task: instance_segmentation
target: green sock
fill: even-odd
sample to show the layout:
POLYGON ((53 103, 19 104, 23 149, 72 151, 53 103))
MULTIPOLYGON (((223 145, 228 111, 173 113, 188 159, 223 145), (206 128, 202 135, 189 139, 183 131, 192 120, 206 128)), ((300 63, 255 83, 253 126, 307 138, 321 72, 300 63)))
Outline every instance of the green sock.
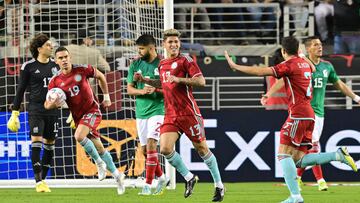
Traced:
POLYGON ((201 157, 204 161, 208 167, 209 169, 215 184, 218 186, 220 185, 221 188, 222 184, 220 173, 218 167, 217 161, 215 156, 210 150, 208 154, 207 154, 203 157, 201 157))
POLYGON ((300 193, 297 181, 296 182, 297 174, 296 167, 294 162, 291 156, 289 155, 278 155, 283 157, 285 157, 284 158, 280 160, 280 162, 283 172, 285 181, 292 196, 293 195, 299 195, 300 193))
POLYGON ((96 148, 93 142, 89 139, 85 137, 80 143, 88 154, 89 154, 91 158, 95 161, 97 161, 100 157, 96 148))
POLYGON ((324 153, 308 154, 304 155, 301 160, 300 160, 295 164, 299 167, 304 168, 307 166, 320 165, 328 163, 332 161, 337 161, 336 152, 331 152, 329 153, 324 153))
POLYGON ((106 163, 107 169, 112 173, 113 173, 117 170, 112 158, 111 154, 107 151, 105 151, 104 154, 100 155, 102 160, 106 163))
POLYGON ((175 151, 174 151, 168 155, 165 156, 165 157, 172 166, 175 167, 178 172, 184 177, 190 173, 190 172, 185 165, 182 159, 179 154, 175 151))

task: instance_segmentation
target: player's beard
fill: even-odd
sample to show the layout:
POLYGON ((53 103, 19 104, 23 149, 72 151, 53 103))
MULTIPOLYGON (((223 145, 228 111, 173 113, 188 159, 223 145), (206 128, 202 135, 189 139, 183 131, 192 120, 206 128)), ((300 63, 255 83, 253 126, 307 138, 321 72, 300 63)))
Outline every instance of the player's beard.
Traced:
POLYGON ((143 59, 141 60, 148 61, 150 58, 150 53, 148 52, 140 58, 143 59))

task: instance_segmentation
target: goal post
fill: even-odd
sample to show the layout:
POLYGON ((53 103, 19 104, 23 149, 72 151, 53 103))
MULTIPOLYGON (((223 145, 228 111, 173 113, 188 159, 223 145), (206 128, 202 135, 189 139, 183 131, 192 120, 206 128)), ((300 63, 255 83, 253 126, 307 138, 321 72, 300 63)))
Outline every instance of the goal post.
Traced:
MULTIPOLYGON (((20 118, 21 126, 19 132, 15 133, 8 130, 6 125, 11 114, 9 107, 15 95, 20 68, 23 62, 32 59, 28 49, 29 41, 36 33, 45 33, 50 37, 56 47, 69 45, 71 41, 78 40, 83 37, 89 37, 93 42, 92 48, 96 49, 104 56, 110 67, 105 73, 108 83, 112 106, 106 110, 102 110, 103 119, 98 129, 105 147, 111 154, 118 169, 126 174, 125 184, 129 187, 141 187, 144 183, 145 161, 137 136, 135 117, 135 99, 127 94, 126 87, 126 81, 127 71, 132 59, 138 55, 134 42, 140 35, 146 33, 154 35, 156 39, 159 53, 164 53, 161 47, 163 29, 173 28, 173 2, 158 0, 129 0, 57 1, 53 0, 45 1, 24 0, 17 4, 6 4, 5 26, 0 28, 0 35, 4 48, 0 55, 0 187, 34 187, 34 181, 31 163, 31 143, 29 132, 27 108, 29 95, 25 94, 20 118)), ((106 180, 102 181, 97 180, 95 165, 79 144, 74 139, 73 132, 65 121, 69 113, 68 109, 60 109, 59 114, 59 124, 58 135, 55 145, 55 156, 52 167, 47 177, 47 181, 51 187, 115 187, 115 183, 110 174, 106 180)), ((175 169, 168 164, 164 157, 160 155, 161 165, 170 181, 169 189, 175 189, 176 182, 175 169)), ((99 99, 103 99, 100 90, 96 88, 99 99)), ((76 55, 84 53, 71 53, 75 59, 76 55)), ((155 179, 152 186, 156 185, 155 179)))

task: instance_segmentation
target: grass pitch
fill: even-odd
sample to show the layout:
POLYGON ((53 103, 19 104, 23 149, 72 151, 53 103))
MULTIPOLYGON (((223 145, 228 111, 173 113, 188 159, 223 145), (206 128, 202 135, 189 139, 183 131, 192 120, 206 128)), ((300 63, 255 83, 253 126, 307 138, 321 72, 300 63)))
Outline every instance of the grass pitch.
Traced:
MULTIPOLYGON (((0 203, 38 203, 42 202, 53 203, 117 203, 180 203, 194 203, 211 202, 213 191, 213 184, 207 183, 198 183, 195 187, 193 195, 185 200, 183 196, 184 188, 184 183, 178 183, 176 190, 166 190, 162 196, 138 196, 139 188, 127 188, 126 193, 121 196, 117 196, 115 188, 71 188, 67 189, 61 188, 51 188, 52 193, 36 193, 34 189, 0 189, 0 203)), ((225 183, 226 189, 225 197, 223 202, 234 203, 262 203, 279 202, 287 198, 289 194, 285 186, 278 186, 281 184, 272 182, 273 183, 225 183)), ((330 186, 328 191, 322 192, 318 191, 317 187, 309 186, 304 186, 302 192, 305 202, 310 203, 353 203, 360 202, 360 186, 330 186)))

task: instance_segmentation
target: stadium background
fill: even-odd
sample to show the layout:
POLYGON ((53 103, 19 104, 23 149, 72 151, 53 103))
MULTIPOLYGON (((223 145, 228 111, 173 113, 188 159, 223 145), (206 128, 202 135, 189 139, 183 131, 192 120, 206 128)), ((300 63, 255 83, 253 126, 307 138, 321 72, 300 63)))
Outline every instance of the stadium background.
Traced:
MULTIPOLYGON (((279 25, 284 22, 280 18, 275 21, 279 26, 273 31, 277 34, 269 39, 255 35, 249 35, 250 45, 231 44, 234 38, 231 34, 235 30, 229 29, 226 37, 221 38, 214 36, 207 40, 222 40, 230 44, 216 45, 207 45, 200 29, 190 27, 187 31, 191 33, 185 40, 184 51, 196 58, 205 76, 212 82, 203 90, 195 89, 204 118, 208 119, 206 129, 209 146, 218 157, 219 167, 225 182, 262 181, 282 181, 281 174, 275 160, 277 132, 286 116, 286 111, 268 111, 261 108, 258 99, 265 87, 262 78, 257 78, 256 85, 249 83, 244 75, 232 72, 227 66, 220 52, 225 49, 236 50, 234 56, 238 63, 253 64, 271 64, 271 56, 274 50, 279 47, 279 39, 287 33, 279 25), (237 105, 241 100, 230 100, 229 104, 225 102, 227 98, 218 97, 222 87, 219 82, 222 77, 237 77, 233 80, 239 80, 252 95, 240 95, 239 99, 251 101, 241 105, 237 105), (271 40, 267 45, 256 43, 262 40, 271 40), (264 51, 259 53, 259 47, 264 51)), ((125 82, 118 78, 125 78, 129 61, 134 55, 135 46, 126 44, 117 30, 116 10, 118 5, 111 2, 105 5, 111 9, 108 29, 110 34, 97 30, 97 16, 96 3, 88 4, 78 1, 69 1, 57 3, 53 1, 47 2, 24 1, 24 3, 4 5, 7 10, 16 9, 21 13, 5 15, 5 27, 1 28, 0 79, 0 107, 2 112, 0 116, 0 179, 31 179, 32 175, 29 160, 30 149, 27 130, 26 113, 22 118, 22 131, 15 135, 6 130, 6 123, 9 116, 8 106, 11 102, 15 92, 19 68, 23 62, 29 58, 29 53, 26 47, 27 39, 35 33, 42 32, 48 33, 59 44, 65 45, 85 23, 96 46, 105 56, 110 65, 115 82, 111 85, 117 88, 112 96, 117 99, 111 113, 106 115, 106 120, 127 119, 130 123, 134 117, 132 100, 124 92, 125 82), (26 24, 28 17, 32 17, 27 12, 26 6, 33 3, 38 6, 43 4, 42 15, 38 13, 33 14, 33 24, 26 24), (59 22, 59 18, 71 19, 66 13, 52 14, 52 7, 58 9, 63 6, 68 6, 70 16, 78 16, 76 20, 59 22), (109 43, 109 36, 114 38, 115 44, 109 43), (68 30, 63 30, 62 24, 68 24, 68 30), (92 12, 83 13, 82 6, 92 12), (19 23, 11 23, 10 19, 18 19, 19 23), (132 54, 121 54, 123 49, 132 54), (58 26, 48 26, 52 23, 58 26), (32 26, 33 30, 27 29, 32 26), (72 10, 73 6, 77 11, 72 10)), ((359 160, 360 126, 357 117, 360 110, 335 90, 330 89, 329 94, 331 99, 327 100, 327 109, 324 130, 321 140, 323 151, 332 151, 337 145, 347 145, 355 160, 359 160)), ((68 153, 78 152, 70 135, 57 143, 55 166, 51 172, 53 178, 92 178, 95 172, 92 163, 83 163, 91 166, 89 171, 81 171, 77 166, 78 157, 68 153), (63 144, 70 149, 63 150, 63 144)), ((117 165, 127 172, 128 176, 141 175, 143 167, 141 160, 135 163, 134 159, 143 160, 141 156, 137 157, 136 140, 133 128, 126 129, 122 126, 130 127, 134 124, 122 124, 116 128, 106 127, 100 131, 117 141, 133 138, 130 144, 116 146, 127 153, 117 160, 117 165)), ((327 46, 325 59, 333 63, 337 71, 359 95, 360 58, 356 55, 348 54, 335 55, 331 53, 331 46, 327 46)), ((211 182, 211 178, 200 159, 185 139, 181 139, 177 148, 192 171, 198 174, 202 182, 211 182)), ((329 164, 324 167, 324 175, 328 181, 360 181, 360 177, 341 165, 329 164)), ((301 39, 314 33, 311 23, 312 18, 310 14, 307 19, 307 33, 298 37, 301 39)), ((290 26, 297 23, 288 20, 289 34, 296 33, 300 28, 290 26)), ((153 28, 161 30, 163 26, 154 24, 144 28, 144 32, 153 32, 153 28)), ((68 128, 64 126, 58 134, 65 135, 72 134, 68 128)), ((64 109, 59 116, 63 124, 67 114, 64 109)), ((239 91, 236 86, 226 90, 228 94, 239 91)), ((237 5, 230 4, 223 7, 247 7, 247 4, 237 5)), ((310 173, 306 173, 304 181, 314 180, 310 173)), ((300 5, 311 12, 311 4, 300 5)), ((114 148, 112 152, 115 157, 118 149, 114 148)), ((234 40, 244 40, 239 37, 234 40)), ((192 22, 190 17, 188 24, 192 22)), ((134 39, 135 35, 129 39, 134 39)))

